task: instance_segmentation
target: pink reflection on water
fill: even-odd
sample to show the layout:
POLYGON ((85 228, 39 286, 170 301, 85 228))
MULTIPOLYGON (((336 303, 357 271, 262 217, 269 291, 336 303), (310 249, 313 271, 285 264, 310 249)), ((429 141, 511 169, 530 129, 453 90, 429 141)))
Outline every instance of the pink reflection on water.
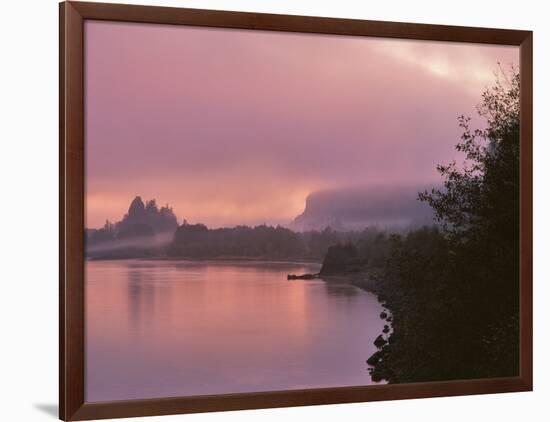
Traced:
POLYGON ((318 265, 286 263, 228 263, 169 261, 130 261, 86 262, 86 401, 98 401, 177 396, 328 387, 371 384, 365 361, 375 350, 373 340, 382 331, 383 321, 379 319, 380 307, 375 296, 351 286, 330 284, 320 281, 286 281, 287 273, 318 272, 318 265))

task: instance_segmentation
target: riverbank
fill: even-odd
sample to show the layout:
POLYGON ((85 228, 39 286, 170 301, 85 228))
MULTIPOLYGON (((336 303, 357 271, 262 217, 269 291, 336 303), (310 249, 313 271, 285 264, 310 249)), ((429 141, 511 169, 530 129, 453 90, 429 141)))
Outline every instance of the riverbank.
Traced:
POLYGON ((328 283, 349 284, 368 292, 376 295, 382 307, 379 317, 385 321, 384 328, 374 340, 373 344, 377 347, 377 351, 366 359, 369 373, 374 382, 379 382, 385 380, 389 383, 393 382, 390 369, 385 364, 385 358, 389 351, 389 345, 394 342, 393 334, 395 331, 394 318, 394 314, 397 307, 397 301, 393 300, 387 300, 389 294, 383 291, 381 284, 368 272, 359 272, 346 274, 322 276, 319 278, 328 283))
POLYGON ((302 264, 312 264, 323 265, 319 260, 303 258, 304 259, 288 259, 269 257, 243 257, 233 256, 211 257, 182 257, 160 256, 154 257, 129 257, 125 258, 121 257, 88 257, 85 259, 92 261, 122 261, 127 260, 150 261, 176 261, 217 262, 260 262, 279 263, 302 264))

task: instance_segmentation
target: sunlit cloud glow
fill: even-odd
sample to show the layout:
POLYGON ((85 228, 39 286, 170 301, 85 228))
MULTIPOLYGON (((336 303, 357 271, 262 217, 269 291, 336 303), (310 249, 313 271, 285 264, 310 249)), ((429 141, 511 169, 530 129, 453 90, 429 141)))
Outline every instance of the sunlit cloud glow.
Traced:
POLYGON ((518 48, 512 47, 353 37, 90 21, 85 23, 86 87, 86 226, 99 227, 107 220, 120 220, 135 195, 172 205, 180 221, 202 222, 214 227, 241 224, 286 224, 302 211, 308 194, 316 190, 354 185, 434 183, 440 181, 434 166, 456 157, 453 146, 459 141, 458 114, 473 115, 483 89, 492 83, 498 64, 518 64, 518 48))

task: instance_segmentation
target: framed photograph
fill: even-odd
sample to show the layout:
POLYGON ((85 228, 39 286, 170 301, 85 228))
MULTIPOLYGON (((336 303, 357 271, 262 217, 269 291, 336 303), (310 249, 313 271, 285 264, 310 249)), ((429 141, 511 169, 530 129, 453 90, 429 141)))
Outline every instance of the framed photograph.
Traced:
POLYGON ((528 391, 532 389, 532 32, 525 31, 110 4, 66 2, 60 4, 60 419, 76 420, 475 394, 528 391))

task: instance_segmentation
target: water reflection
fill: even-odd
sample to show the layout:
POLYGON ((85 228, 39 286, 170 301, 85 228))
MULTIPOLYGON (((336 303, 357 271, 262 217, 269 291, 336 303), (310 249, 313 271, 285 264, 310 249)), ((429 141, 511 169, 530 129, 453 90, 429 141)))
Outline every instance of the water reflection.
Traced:
POLYGON ((373 340, 382 331, 383 323, 378 316, 381 308, 375 297, 350 285, 325 283, 321 280, 286 281, 286 273, 315 273, 320 268, 314 264, 162 261, 93 261, 86 264, 86 400, 93 401, 150 398, 157 397, 358 385, 371 384, 364 361, 375 351, 373 340))
POLYGON ((348 284, 342 283, 324 283, 324 287, 329 295, 339 297, 345 297, 350 298, 355 296, 361 291, 354 286, 348 284))
POLYGON ((128 322, 135 328, 134 332, 139 333, 138 329, 142 321, 142 317, 154 319, 155 311, 155 302, 154 298, 155 292, 155 286, 153 283, 152 273, 147 271, 143 271, 139 268, 128 267, 128 281, 127 285, 128 297, 127 301, 128 305, 128 322))

